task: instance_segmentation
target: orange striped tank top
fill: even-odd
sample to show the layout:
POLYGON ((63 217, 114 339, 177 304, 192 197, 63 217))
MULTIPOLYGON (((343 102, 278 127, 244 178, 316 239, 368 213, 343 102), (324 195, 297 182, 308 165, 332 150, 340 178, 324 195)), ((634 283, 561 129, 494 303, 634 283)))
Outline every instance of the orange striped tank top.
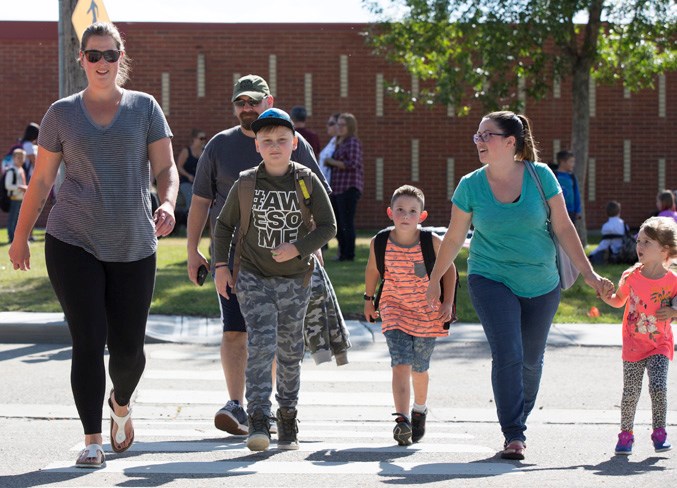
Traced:
POLYGON ((383 332, 394 329, 398 329, 413 336, 424 337, 436 337, 448 335, 448 331, 443 329, 443 320, 437 318, 438 312, 433 311, 428 307, 425 297, 429 281, 425 266, 419 241, 410 247, 402 246, 389 239, 386 247, 385 258, 385 279, 384 286, 379 307, 383 332))

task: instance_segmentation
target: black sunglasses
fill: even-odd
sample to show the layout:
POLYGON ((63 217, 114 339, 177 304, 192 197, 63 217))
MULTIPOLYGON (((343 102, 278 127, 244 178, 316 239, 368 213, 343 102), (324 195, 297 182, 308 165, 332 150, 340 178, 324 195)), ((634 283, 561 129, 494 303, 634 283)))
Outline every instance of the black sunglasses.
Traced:
POLYGON ((117 62, 121 54, 121 50, 108 50, 104 51, 96 50, 86 50, 83 52, 87 60, 91 63, 97 63, 103 57, 105 61, 110 63, 117 62))
POLYGON ((261 102, 263 100, 258 100, 258 101, 253 99, 245 100, 238 99, 233 102, 233 103, 236 107, 243 108, 247 105, 252 108, 258 106, 261 102))

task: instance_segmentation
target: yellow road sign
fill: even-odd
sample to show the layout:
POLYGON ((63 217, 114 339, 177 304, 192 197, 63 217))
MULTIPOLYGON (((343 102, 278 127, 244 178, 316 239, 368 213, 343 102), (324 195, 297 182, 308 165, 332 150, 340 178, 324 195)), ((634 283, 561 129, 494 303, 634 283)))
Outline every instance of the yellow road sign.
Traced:
POLYGON ((81 41, 82 35, 85 29, 92 24, 96 22, 110 22, 103 0, 79 0, 72 14, 72 23, 79 40, 81 41))

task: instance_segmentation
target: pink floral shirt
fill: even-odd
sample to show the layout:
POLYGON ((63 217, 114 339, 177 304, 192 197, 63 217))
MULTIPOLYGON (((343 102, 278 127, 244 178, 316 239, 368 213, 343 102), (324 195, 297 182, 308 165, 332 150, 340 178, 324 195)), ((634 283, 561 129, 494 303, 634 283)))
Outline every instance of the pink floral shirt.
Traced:
POLYGON ((672 299, 677 295, 677 274, 669 270, 661 279, 650 279, 642 275, 641 266, 625 271, 620 281, 619 291, 628 297, 625 308, 623 323, 623 336, 622 357, 624 361, 636 362, 653 355, 662 354, 672 360, 674 352, 674 343, 671 320, 659 321, 655 315, 658 309, 664 306, 671 306, 672 299))

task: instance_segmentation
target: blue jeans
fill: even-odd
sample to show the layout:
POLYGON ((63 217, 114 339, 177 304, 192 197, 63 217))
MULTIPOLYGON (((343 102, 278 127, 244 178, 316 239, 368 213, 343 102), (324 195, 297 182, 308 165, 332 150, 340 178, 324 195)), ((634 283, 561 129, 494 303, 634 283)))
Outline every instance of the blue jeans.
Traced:
POLYGON ((183 197, 185 204, 185 209, 188 210, 191 206, 193 190, 193 183, 189 181, 184 181, 186 182, 181 182, 179 188, 180 192, 183 197))
POLYGON ((517 296, 506 285, 472 273, 468 278, 469 293, 474 307, 481 322, 492 353, 492 384, 499 422, 506 441, 518 440, 525 441, 526 420, 535 404, 541 377, 546 342, 550 327, 560 301, 560 290, 559 285, 550 292, 537 297, 529 298, 517 296))
POLYGON ((8 214, 7 227, 9 242, 13 242, 15 230, 17 225, 20 209, 22 204, 22 200, 11 200, 10 207, 8 214))

